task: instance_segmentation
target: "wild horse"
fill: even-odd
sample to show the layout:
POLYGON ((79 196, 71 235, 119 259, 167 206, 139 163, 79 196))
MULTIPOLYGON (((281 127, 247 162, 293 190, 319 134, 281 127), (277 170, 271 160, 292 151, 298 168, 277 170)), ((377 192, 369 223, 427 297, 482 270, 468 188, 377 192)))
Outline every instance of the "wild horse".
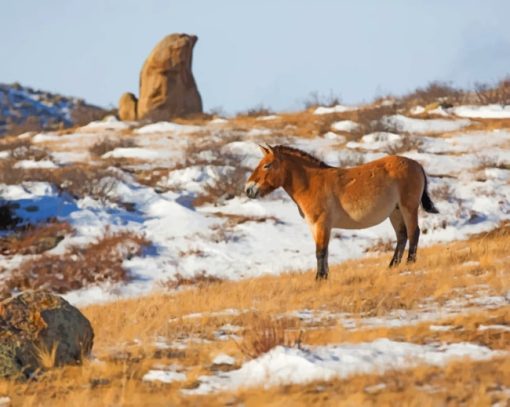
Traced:
POLYGON ((264 156, 246 183, 245 191, 250 198, 261 197, 280 187, 284 189, 297 205, 300 213, 310 226, 316 245, 317 269, 316 279, 326 279, 328 275, 328 245, 332 228, 358 229, 368 228, 380 223, 389 217, 396 234, 397 242, 394 254, 389 266, 395 266, 400 263, 409 237, 408 262, 415 262, 420 231, 418 224, 418 210, 420 202, 426 212, 438 213, 427 192, 427 179, 423 167, 417 162, 408 158, 397 156, 389 156, 361 165, 349 168, 332 167, 303 151, 286 146, 260 146, 264 156))

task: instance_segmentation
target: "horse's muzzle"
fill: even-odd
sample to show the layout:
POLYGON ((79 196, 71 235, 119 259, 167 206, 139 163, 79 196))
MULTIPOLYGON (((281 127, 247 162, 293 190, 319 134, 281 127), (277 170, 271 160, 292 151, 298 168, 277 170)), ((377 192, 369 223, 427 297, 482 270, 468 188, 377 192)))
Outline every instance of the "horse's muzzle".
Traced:
POLYGON ((246 184, 245 190, 246 194, 249 198, 254 199, 258 197, 260 191, 257 185, 253 182, 250 182, 246 184))

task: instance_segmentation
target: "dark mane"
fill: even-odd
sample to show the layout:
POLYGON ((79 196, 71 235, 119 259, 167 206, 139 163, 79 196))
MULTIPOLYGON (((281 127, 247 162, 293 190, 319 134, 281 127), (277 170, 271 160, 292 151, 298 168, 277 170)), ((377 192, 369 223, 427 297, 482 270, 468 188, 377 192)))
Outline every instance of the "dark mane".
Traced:
POLYGON ((315 157, 310 154, 299 149, 283 145, 279 145, 272 148, 280 154, 299 158, 305 161, 310 165, 315 167, 324 168, 332 168, 331 166, 325 163, 321 160, 315 157))

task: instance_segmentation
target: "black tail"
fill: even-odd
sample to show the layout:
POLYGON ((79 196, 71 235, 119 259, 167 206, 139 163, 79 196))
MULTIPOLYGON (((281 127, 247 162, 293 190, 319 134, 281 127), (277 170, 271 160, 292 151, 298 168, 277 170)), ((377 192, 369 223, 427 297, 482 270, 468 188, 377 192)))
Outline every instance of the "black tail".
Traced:
POLYGON ((427 177, 424 169, 422 168, 424 176, 425 183, 424 184, 424 188, 422 196, 421 201, 423 208, 426 212, 438 214, 439 212, 432 201, 428 193, 428 186, 427 177))

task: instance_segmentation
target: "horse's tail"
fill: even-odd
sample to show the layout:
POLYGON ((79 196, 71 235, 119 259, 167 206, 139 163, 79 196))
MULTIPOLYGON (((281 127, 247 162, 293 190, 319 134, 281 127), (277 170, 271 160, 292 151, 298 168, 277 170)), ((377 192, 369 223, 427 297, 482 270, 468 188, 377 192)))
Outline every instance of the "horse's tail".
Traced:
POLYGON ((428 193, 428 185, 427 176, 423 167, 422 168, 422 169, 424 177, 424 187, 421 199, 422 206, 425 211, 431 213, 435 213, 435 214, 439 213, 438 209, 435 206, 430 197, 428 193))

